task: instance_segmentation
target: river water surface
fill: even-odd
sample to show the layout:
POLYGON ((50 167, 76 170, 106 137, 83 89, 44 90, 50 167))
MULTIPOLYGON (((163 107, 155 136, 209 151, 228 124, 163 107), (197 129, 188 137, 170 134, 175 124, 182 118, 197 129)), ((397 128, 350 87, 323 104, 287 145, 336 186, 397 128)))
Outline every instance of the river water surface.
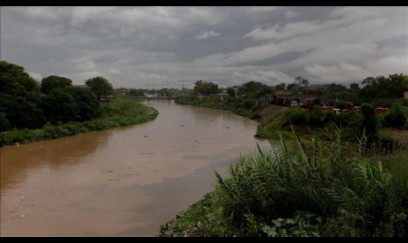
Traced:
POLYGON ((256 131, 257 122, 237 116, 225 111, 177 105, 167 101, 151 101, 146 104, 157 109, 160 113, 155 120, 141 125, 132 126, 23 145, 8 146, 0 149, 1 176, 1 236, 155 236, 159 231, 159 227, 214 188, 215 182, 214 169, 225 175, 225 168, 240 156, 254 151, 257 142, 263 147, 269 146, 266 142, 258 141, 253 137, 256 131))

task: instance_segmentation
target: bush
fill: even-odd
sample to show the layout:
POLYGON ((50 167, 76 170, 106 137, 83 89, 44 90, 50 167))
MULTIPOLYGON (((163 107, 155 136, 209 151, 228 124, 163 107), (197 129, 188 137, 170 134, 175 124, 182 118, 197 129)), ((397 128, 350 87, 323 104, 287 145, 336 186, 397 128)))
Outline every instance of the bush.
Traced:
POLYGON ((363 123, 362 121, 364 130, 365 128, 365 133, 369 142, 368 145, 378 137, 378 125, 377 118, 375 114, 373 106, 368 104, 364 104, 362 105, 363 123))
POLYGON ((378 152, 386 152, 384 153, 392 152, 394 149, 394 140, 391 135, 381 135, 379 138, 379 145, 378 152))
POLYGON ((290 124, 297 125, 303 125, 307 124, 307 118, 306 113, 299 109, 289 109, 287 115, 287 120, 286 125, 292 125, 290 124))
POLYGON ((332 119, 336 125, 342 129, 343 139, 345 139, 351 141, 357 141, 357 138, 362 135, 361 134, 364 128, 363 125, 363 116, 360 112, 351 111, 349 112, 342 113, 338 115, 333 115, 332 119))
POLYGON ((316 127, 320 127, 324 124, 325 120, 325 116, 322 112, 320 107, 315 107, 309 114, 307 119, 307 123, 311 126, 316 127))
POLYGON ((344 102, 337 102, 337 105, 336 103, 335 108, 344 109, 346 108, 346 103, 344 102))
POLYGON ((402 127, 404 126, 407 119, 405 114, 400 105, 396 104, 394 104, 387 115, 385 115, 384 120, 384 125, 389 127, 391 126, 402 127))
POLYGON ((408 237, 408 198, 407 181, 395 180, 389 172, 383 169, 381 162, 365 156, 365 139, 361 140, 357 153, 347 153, 338 130, 335 131, 333 142, 329 145, 323 150, 318 141, 313 141, 310 150, 297 138, 297 145, 286 144, 283 139, 280 146, 274 146, 273 152, 265 152, 258 148, 258 152, 250 156, 240 158, 237 164, 229 166, 229 179, 224 179, 216 172, 217 184, 215 191, 207 195, 203 202, 196 203, 190 210, 179 215, 177 219, 170 222, 161 228, 161 236, 192 236, 312 236, 354 236, 365 237, 369 236, 408 237))

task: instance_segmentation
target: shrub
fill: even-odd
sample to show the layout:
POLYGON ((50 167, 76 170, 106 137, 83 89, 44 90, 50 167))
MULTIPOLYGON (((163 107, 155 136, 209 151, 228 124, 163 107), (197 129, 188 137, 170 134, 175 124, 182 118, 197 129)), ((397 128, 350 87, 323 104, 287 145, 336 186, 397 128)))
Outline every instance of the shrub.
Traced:
POLYGON ((251 116, 250 118, 253 120, 256 120, 261 118, 263 116, 258 112, 254 112, 251 116))
POLYGON ((384 120, 385 126, 393 126, 400 127, 404 126, 407 118, 401 106, 397 104, 394 104, 387 115, 385 115, 384 120))
POLYGON ((383 236, 408 237, 408 198, 407 181, 402 182, 394 179, 388 171, 383 168, 380 161, 366 157, 365 138, 361 139, 357 152, 353 154, 347 153, 345 143, 341 140, 340 131, 336 129, 332 143, 323 150, 318 141, 313 140, 308 150, 294 132, 297 143, 293 145, 287 145, 282 138, 280 146, 274 146, 272 152, 265 152, 258 147, 257 153, 239 159, 238 163, 229 167, 229 179, 224 179, 216 172, 217 184, 215 191, 207 195, 203 201, 196 204, 189 210, 179 215, 177 219, 165 225, 161 230, 161 235, 194 236, 212 235, 219 236, 383 236))
POLYGON ((369 142, 368 144, 375 140, 378 135, 378 125, 377 118, 375 114, 373 106, 368 104, 363 104, 362 107, 363 120, 362 122, 364 130, 365 128, 365 133, 369 142))
POLYGON ((325 121, 325 116, 322 112, 320 107, 315 107, 309 114, 307 120, 308 125, 315 127, 321 127, 325 121))

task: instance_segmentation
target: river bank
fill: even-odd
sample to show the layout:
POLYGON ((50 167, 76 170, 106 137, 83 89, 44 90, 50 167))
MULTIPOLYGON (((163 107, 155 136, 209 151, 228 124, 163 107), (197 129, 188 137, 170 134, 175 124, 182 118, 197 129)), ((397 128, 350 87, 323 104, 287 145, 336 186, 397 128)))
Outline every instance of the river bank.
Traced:
MULTIPOLYGON (((300 133, 290 132, 282 128, 295 118, 302 121, 312 121, 308 116, 315 118, 298 110, 281 110, 278 115, 273 106, 269 111, 263 110, 257 134, 269 139, 283 135, 283 139, 274 153, 268 153, 261 150, 254 154, 244 157, 235 165, 231 165, 229 179, 224 179, 217 175, 217 184, 215 189, 185 211, 180 212, 174 219, 162 225, 159 236, 231 236, 270 236, 274 237, 295 236, 391 236, 406 237, 408 233, 406 229, 408 222, 408 165, 406 141, 406 130, 380 129, 380 138, 390 136, 397 149, 391 153, 366 152, 367 145, 362 141, 351 153, 349 143, 357 134, 351 132, 345 141, 341 134, 341 128, 334 128, 330 131, 306 126, 301 123, 294 127, 295 131, 301 129, 300 133), (301 142, 300 135, 315 137, 315 140, 301 142), (329 140, 320 142, 317 140, 324 135, 329 135, 329 140), (293 142, 285 143, 287 137, 293 142)), ((203 101, 183 102, 201 106, 203 101)))
POLYGON ((154 108, 148 107, 128 97, 120 96, 110 102, 102 105, 100 115, 96 118, 89 121, 81 122, 72 122, 56 125, 46 124, 42 129, 25 129, 6 131, 0 133, 0 146, 24 143, 28 143, 75 135, 92 131, 99 131, 112 128, 138 124, 146 122, 155 119, 159 113, 154 108))
POLYGON ((305 144, 299 140, 298 144, 286 143, 282 140, 280 146, 272 153, 260 150, 250 155, 242 157, 239 162, 230 166, 228 180, 216 174, 217 184, 214 190, 192 205, 186 210, 181 212, 172 220, 162 225, 158 236, 193 237, 253 237, 257 236, 278 237, 385 237, 407 237, 408 215, 408 150, 400 150, 390 154, 374 156, 367 156, 364 151, 364 143, 353 155, 346 151, 344 143, 337 134, 337 139, 328 146, 323 146, 318 142, 314 142, 312 152, 305 151, 305 144))

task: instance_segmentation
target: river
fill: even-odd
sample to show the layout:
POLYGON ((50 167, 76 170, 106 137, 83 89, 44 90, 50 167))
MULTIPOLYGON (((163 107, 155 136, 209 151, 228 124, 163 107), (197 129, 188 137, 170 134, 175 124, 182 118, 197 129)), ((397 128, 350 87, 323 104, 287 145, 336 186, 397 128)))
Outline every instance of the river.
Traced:
POLYGON ((225 175, 226 167, 240 156, 254 151, 257 142, 264 148, 271 146, 254 138, 257 122, 237 116, 226 111, 177 105, 167 101, 151 101, 146 104, 157 109, 160 113, 156 119, 145 124, 90 133, 29 144, 8 146, 0 149, 1 177, 1 236, 155 236, 159 231, 160 225, 175 217, 178 212, 184 210, 214 188, 215 184, 214 169, 225 175))

